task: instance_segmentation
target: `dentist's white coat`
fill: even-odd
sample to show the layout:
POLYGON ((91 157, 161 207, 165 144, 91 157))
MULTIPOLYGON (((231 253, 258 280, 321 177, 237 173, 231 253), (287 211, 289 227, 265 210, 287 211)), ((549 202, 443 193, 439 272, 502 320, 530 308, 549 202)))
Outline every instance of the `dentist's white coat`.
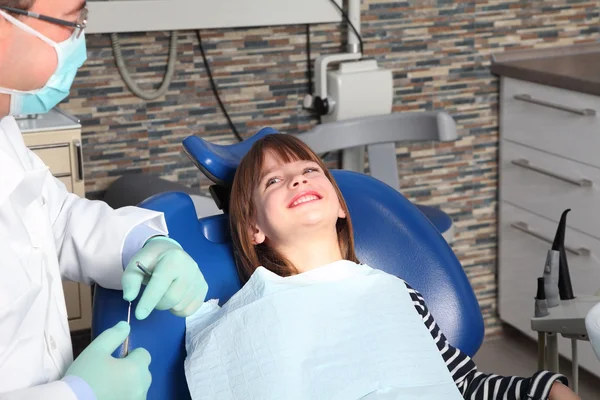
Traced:
POLYGON ((60 181, 54 178, 41 160, 25 146, 17 124, 11 116, 0 120, 0 399, 18 399, 71 400, 74 396, 66 383, 59 381, 73 360, 66 308, 61 278, 88 284, 95 282, 107 288, 121 289, 122 264, 121 253, 125 238, 132 228, 144 222, 156 230, 166 233, 166 226, 162 214, 132 207, 114 210, 102 202, 86 200, 68 192, 60 181))
POLYGON ((598 303, 589 311, 587 315, 585 320, 586 330, 593 349, 599 360, 600 358, 600 303, 598 303))

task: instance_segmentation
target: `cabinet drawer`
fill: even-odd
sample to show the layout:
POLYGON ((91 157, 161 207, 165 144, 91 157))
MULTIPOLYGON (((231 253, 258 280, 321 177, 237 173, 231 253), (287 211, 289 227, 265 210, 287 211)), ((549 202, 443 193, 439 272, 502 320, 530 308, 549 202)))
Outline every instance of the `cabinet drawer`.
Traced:
POLYGON ((597 154, 600 147, 600 97, 503 77, 501 92, 500 117, 500 126, 502 138, 506 139, 591 165, 600 167, 600 158, 597 154), (515 98, 515 96, 530 96, 532 100, 547 103, 547 105, 536 104, 515 98), (581 115, 577 113, 592 109, 596 115, 581 115), (573 111, 565 111, 554 107, 567 107, 573 111))
POLYGON ((35 146, 31 148, 42 160, 49 167, 50 171, 53 175, 71 175, 71 164, 69 143, 64 144, 60 144, 48 146, 35 146))
POLYGON ((500 147, 500 193, 501 199, 558 222, 563 211, 568 208, 572 210, 567 216, 567 225, 600 239, 600 169, 586 165, 502 140, 500 147))
MULTIPOLYGON (((542 276, 547 251, 552 245, 512 227, 514 222, 526 222, 532 231, 553 238, 557 224, 501 201, 500 206, 499 233, 498 283, 499 313, 501 319, 532 338, 537 340, 537 333, 532 331, 530 320, 534 312, 534 298, 536 294, 537 278, 542 276)), ((594 295, 600 287, 600 241, 583 234, 566 229, 566 243, 573 248, 584 247, 590 250, 590 255, 576 256, 567 252, 567 256, 573 288, 575 295, 594 295)), ((600 365, 588 342, 579 342, 579 364, 600 377, 600 365)), ((562 338, 559 341, 560 354, 571 360, 570 342, 562 338)))

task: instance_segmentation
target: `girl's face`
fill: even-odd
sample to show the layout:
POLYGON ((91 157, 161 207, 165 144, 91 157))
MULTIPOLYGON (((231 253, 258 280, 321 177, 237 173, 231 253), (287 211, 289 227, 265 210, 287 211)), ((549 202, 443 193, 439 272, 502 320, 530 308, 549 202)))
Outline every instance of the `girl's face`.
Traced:
POLYGON ((268 240, 269 245, 276 247, 290 243, 299 244, 298 239, 309 237, 320 238, 319 233, 334 230, 338 219, 346 217, 334 188, 322 169, 316 162, 300 160, 284 163, 271 153, 266 152, 258 186, 253 190, 253 202, 255 207, 254 222, 251 234, 255 245, 263 243, 268 240))

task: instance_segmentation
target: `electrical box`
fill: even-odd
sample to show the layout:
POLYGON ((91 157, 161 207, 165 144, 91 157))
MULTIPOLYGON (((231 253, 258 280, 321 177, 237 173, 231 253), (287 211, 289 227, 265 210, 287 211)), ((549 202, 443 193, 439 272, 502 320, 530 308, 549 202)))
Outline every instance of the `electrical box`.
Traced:
POLYGON ((341 62, 338 69, 327 72, 327 90, 328 98, 335 102, 332 113, 321 116, 323 123, 370 116, 391 114, 392 110, 394 89, 392 71, 380 68, 375 60, 341 62))

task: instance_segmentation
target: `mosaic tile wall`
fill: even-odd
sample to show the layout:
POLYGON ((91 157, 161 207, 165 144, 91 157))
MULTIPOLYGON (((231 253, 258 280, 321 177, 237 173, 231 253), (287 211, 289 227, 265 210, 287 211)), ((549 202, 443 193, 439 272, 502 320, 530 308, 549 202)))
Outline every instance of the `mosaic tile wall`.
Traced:
MULTIPOLYGON (((475 289, 485 317, 488 338, 501 330, 496 316, 496 292, 495 277, 498 120, 497 115, 498 80, 488 72, 492 53, 512 49, 555 46, 598 41, 600 37, 600 2, 587 0, 410 0, 406 1, 362 0, 362 28, 366 53, 394 72, 395 93, 394 110, 446 110, 457 120, 459 140, 453 143, 401 145, 397 150, 403 191, 408 198, 422 203, 438 205, 454 219, 457 230, 453 246, 475 289)), ((133 96, 123 83, 116 68, 108 35, 88 36, 89 60, 78 76, 70 100, 62 107, 82 118, 83 126, 87 197, 97 198, 118 176, 143 171, 204 189, 208 183, 182 153, 180 143, 188 135, 196 134, 218 143, 233 142, 233 137, 211 91, 198 46, 196 32, 178 32, 179 47, 175 79, 167 95, 155 101, 145 102, 133 96)), ((286 132, 303 131, 316 124, 316 119, 300 107, 308 87, 305 26, 203 31, 203 39, 222 98, 240 132, 246 136, 263 126, 272 126, 286 132)), ((142 87, 149 89, 158 85, 164 72, 169 40, 169 33, 120 34, 127 64, 142 87)), ((312 56, 340 51, 345 36, 337 23, 312 26, 312 56)))

